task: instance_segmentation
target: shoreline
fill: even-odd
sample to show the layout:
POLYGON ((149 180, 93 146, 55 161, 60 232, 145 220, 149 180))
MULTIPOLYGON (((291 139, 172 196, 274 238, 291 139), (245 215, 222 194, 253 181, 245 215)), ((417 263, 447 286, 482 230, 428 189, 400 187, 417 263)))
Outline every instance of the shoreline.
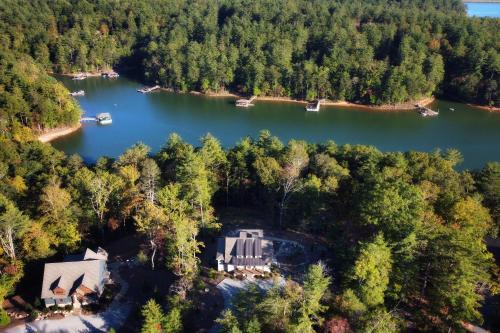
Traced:
POLYGON ((68 126, 51 129, 42 133, 38 135, 37 136, 37 140, 38 140, 43 143, 47 143, 61 137, 68 135, 77 131, 83 126, 80 122, 76 125, 72 126, 68 126))
POLYGON ((494 112, 500 112, 500 107, 488 106, 478 105, 474 104, 466 103, 466 105, 473 108, 480 109, 485 111, 494 112))
MULTIPOLYGON (((362 104, 345 101, 335 101, 327 99, 322 99, 321 105, 325 106, 351 108, 355 108, 367 111, 386 111, 390 112, 407 111, 412 111, 416 109, 417 104, 421 105, 425 107, 433 103, 437 98, 433 96, 429 97, 426 97, 419 100, 398 104, 386 104, 378 105, 362 104)), ((208 92, 204 93, 199 91, 192 90, 188 92, 175 91, 174 89, 161 86, 159 90, 174 93, 189 94, 195 96, 201 96, 215 98, 225 98, 229 97, 238 99, 243 98, 247 98, 249 96, 231 92, 227 90, 219 92, 208 92)), ((272 102, 295 103, 307 105, 308 101, 291 97, 261 96, 257 96, 254 100, 261 101, 272 102)), ((99 71, 97 72, 61 73, 59 75, 70 77, 74 77, 84 73, 88 77, 99 77, 108 71, 99 71)), ((468 106, 490 112, 500 112, 500 107, 494 107, 461 102, 468 106)))
MULTIPOLYGON (((334 106, 339 107, 354 108, 373 111, 412 111, 416 109, 416 105, 419 104, 423 106, 427 106, 433 103, 437 99, 433 96, 420 99, 420 100, 399 104, 391 104, 375 105, 361 104, 344 101, 334 101, 326 99, 322 99, 321 106, 334 106)), ((262 96, 258 96, 254 99, 258 101, 292 103, 307 105, 309 102, 305 100, 288 97, 262 96)), ((216 93, 213 92, 209 93, 204 93, 197 91, 190 91, 189 94, 197 96, 214 97, 248 98, 248 96, 238 94, 227 91, 216 93)), ((176 92, 167 88, 166 88, 162 88, 163 91, 176 92)))

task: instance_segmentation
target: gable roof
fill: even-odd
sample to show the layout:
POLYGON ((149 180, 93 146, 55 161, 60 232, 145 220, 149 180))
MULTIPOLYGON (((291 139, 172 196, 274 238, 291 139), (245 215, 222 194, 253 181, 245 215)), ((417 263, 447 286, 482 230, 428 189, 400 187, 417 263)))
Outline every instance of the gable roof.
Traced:
POLYGON ((88 249, 83 253, 78 255, 74 255, 67 258, 68 261, 56 263, 49 263, 45 264, 41 295, 41 299, 48 298, 65 298, 72 295, 78 287, 83 285, 92 292, 100 293, 102 288, 102 282, 105 277, 107 253, 103 249, 99 248, 97 252, 88 249), (57 287, 58 294, 53 293, 57 287))
POLYGON ((266 264, 272 260, 273 252, 273 248, 272 241, 263 239, 263 229, 239 229, 229 233, 226 237, 218 239, 216 260, 221 260, 227 264, 231 263, 239 266, 244 265, 248 265, 257 266, 266 264), (235 260, 237 259, 252 259, 250 260, 235 260), (259 260, 252 260, 254 259, 261 259, 259 260))
POLYGON ((107 252, 103 249, 99 246, 96 252, 88 248, 85 251, 85 252, 74 255, 67 255, 64 259, 65 262, 69 261, 73 261, 94 260, 107 260, 108 256, 107 252))

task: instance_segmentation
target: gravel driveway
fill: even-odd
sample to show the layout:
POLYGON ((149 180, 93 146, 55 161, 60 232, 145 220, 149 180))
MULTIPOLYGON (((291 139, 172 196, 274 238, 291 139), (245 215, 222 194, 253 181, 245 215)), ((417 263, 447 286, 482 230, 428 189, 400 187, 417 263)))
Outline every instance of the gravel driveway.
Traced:
MULTIPOLYGON (((273 279, 261 280, 263 279, 256 279, 252 277, 249 277, 244 280, 240 280, 236 279, 226 278, 220 282, 217 287, 221 292, 224 299, 224 304, 225 308, 230 307, 231 299, 235 295, 241 290, 247 287, 251 283, 256 283, 261 289, 265 290, 269 290, 274 284, 273 279)), ((282 277, 278 277, 277 281, 281 286, 285 286, 285 279, 282 277)))

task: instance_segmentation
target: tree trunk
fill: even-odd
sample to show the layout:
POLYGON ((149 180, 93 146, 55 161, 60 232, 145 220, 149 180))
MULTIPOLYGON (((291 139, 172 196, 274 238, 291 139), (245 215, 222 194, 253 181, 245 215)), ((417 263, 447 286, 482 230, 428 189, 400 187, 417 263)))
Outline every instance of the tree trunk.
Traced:
POLYGON ((155 268, 154 260, 157 248, 156 244, 151 239, 150 244, 151 242, 151 247, 153 251, 151 256, 151 260, 152 270, 156 269, 155 268))

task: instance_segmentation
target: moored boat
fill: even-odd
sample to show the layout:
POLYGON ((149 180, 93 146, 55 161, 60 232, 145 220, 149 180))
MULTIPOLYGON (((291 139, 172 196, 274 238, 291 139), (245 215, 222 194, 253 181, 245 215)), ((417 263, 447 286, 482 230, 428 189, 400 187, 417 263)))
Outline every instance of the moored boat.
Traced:
POLYGON ((85 91, 84 90, 80 90, 78 91, 70 92, 70 95, 74 97, 79 96, 83 96, 85 95, 85 91))
POLYGON ((98 123, 102 125, 105 125, 112 124, 112 119, 110 113, 101 113, 96 116, 96 118, 98 123))

